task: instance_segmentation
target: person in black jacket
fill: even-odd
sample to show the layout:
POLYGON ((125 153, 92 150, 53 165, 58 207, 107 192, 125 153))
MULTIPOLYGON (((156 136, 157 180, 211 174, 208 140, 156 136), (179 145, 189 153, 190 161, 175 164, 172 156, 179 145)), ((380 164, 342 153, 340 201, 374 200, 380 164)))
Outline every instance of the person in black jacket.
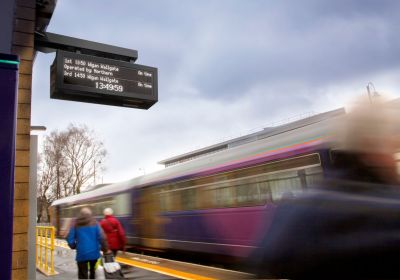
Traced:
POLYGON ((359 107, 345 117, 336 131, 334 144, 337 149, 332 152, 332 168, 326 172, 326 179, 318 186, 293 199, 287 200, 278 206, 273 220, 259 248, 251 258, 257 276, 265 278, 306 279, 400 279, 400 270, 398 264, 400 249, 400 189, 394 152, 398 151, 398 120, 397 109, 391 108, 386 104, 373 104, 359 107))

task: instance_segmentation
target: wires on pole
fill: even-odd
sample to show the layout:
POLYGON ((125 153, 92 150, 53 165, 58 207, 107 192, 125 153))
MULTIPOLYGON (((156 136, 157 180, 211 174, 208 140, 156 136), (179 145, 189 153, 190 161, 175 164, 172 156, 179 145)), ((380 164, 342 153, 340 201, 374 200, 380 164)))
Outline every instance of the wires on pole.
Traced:
POLYGON ((368 82, 367 87, 366 85, 368 97, 371 104, 372 104, 372 99, 378 97, 379 95, 375 88, 374 84, 372 82, 368 82), (372 87, 373 91, 371 93, 371 89, 372 87))

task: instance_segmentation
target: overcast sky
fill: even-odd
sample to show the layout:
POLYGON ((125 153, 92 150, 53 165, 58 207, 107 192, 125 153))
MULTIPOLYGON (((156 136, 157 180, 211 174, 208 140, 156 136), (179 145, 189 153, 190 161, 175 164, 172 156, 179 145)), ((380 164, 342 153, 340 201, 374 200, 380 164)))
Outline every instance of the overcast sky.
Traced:
POLYGON ((45 125, 49 131, 65 129, 69 123, 89 125, 104 143, 109 154, 106 161, 107 170, 103 177, 104 182, 122 181, 160 168, 157 161, 238 136, 253 132, 272 123, 312 112, 317 113, 345 106, 352 98, 366 93, 366 84, 372 81, 377 90, 400 97, 400 73, 400 1, 349 1, 336 1, 208 0, 148 0, 144 1, 126 0, 63 0, 58 3, 47 31, 60 34, 137 50, 139 55, 137 63, 158 68, 159 82, 159 101, 148 110, 142 110, 51 99, 49 90, 50 66, 54 58, 54 54, 39 54, 35 60, 33 82, 32 125, 45 125))

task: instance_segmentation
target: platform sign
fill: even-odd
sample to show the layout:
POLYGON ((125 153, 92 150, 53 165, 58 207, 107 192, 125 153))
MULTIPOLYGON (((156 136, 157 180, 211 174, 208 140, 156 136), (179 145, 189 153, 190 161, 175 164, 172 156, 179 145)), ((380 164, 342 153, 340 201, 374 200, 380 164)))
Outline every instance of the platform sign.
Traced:
POLYGON ((0 145, 0 211, 1 215, 0 238, 0 250, 1 270, 0 268, 1 279, 11 279, 12 254, 13 234, 13 216, 14 184, 15 148, 16 122, 17 91, 18 77, 18 69, 19 61, 17 56, 13 55, 0 54, 0 145))
POLYGON ((158 89, 157 68, 121 61, 88 55, 69 52, 59 50, 51 68, 51 98, 119 106, 131 107, 145 109, 149 108, 158 101, 158 89))

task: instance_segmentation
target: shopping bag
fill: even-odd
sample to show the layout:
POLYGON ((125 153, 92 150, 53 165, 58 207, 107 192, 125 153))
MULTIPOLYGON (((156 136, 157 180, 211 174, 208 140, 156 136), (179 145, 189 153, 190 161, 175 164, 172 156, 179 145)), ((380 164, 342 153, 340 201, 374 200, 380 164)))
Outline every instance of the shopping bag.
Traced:
POLYGON ((104 275, 104 269, 102 265, 102 258, 99 258, 95 265, 95 271, 96 279, 106 279, 104 275))
POLYGON ((122 272, 121 267, 115 260, 114 256, 111 254, 104 254, 102 258, 102 262, 104 271, 105 278, 108 279, 123 279, 124 277, 122 272))

